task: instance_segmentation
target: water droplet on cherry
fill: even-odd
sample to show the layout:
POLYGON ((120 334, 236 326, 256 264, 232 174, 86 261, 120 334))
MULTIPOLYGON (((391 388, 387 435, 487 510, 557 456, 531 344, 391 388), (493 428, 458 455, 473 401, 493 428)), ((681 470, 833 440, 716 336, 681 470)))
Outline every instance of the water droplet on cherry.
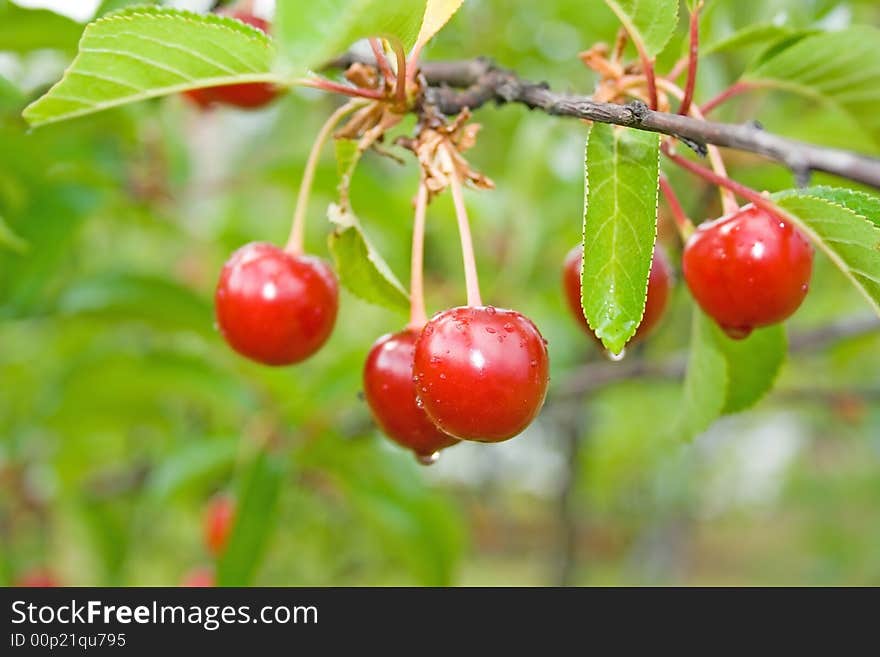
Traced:
POLYGON ((418 463, 424 466, 430 466, 434 464, 439 460, 440 456, 440 452, 439 451, 429 454, 416 454, 416 459, 418 463))

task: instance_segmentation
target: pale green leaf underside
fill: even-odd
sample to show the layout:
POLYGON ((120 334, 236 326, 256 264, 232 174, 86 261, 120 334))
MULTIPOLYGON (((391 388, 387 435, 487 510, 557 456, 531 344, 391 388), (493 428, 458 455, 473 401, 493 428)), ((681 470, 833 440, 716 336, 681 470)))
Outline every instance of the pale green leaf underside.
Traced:
POLYGON ((733 340, 726 336, 718 327, 714 325, 714 338, 726 361, 727 387, 726 401, 722 412, 727 414, 741 412, 753 406, 771 390, 785 361, 787 353, 787 339, 784 324, 778 324, 754 331, 746 340, 733 340))
POLYGON ((401 44, 406 51, 413 46, 418 35, 426 7, 425 0, 311 0, 307 2, 279 2, 276 9, 275 32, 283 59, 286 73, 297 76, 317 67, 348 49, 356 40, 368 37, 382 37, 401 44))
POLYGON ((584 265, 582 275, 582 300, 585 316, 599 339, 612 353, 619 353, 638 328, 644 311, 647 285, 656 233, 659 169, 659 135, 597 123, 592 126, 587 142, 585 170, 584 265))
POLYGON ((691 344, 679 417, 674 426, 676 437, 688 441, 703 433, 720 415, 741 412, 753 406, 771 390, 786 359, 787 343, 784 326, 778 325, 755 331, 746 340, 730 340, 710 318, 695 307, 691 344))
POLYGON ((674 434, 683 441, 690 441, 703 432, 722 414, 726 404, 728 380, 727 361, 716 338, 717 326, 696 307, 693 318, 691 342, 679 418, 674 427, 674 434))
POLYGON ((880 228, 875 214, 871 221, 840 202, 868 211, 873 203, 870 196, 855 192, 848 194, 842 191, 832 192, 815 189, 792 190, 773 194, 773 200, 792 222, 799 226, 850 280, 869 302, 873 309, 880 315, 880 228), (821 198, 822 193, 830 198, 821 198))
POLYGON ((365 301, 399 312, 406 313, 409 309, 409 296, 383 259, 368 241, 356 216, 349 211, 344 211, 334 204, 328 208, 328 219, 337 226, 329 238, 329 247, 334 259, 341 283, 351 292, 365 301))
POLYGON ((632 38, 641 41, 648 55, 653 57, 662 51, 674 33, 678 23, 678 0, 605 0, 606 3, 617 16, 632 38))
POLYGON ((84 115, 128 103, 196 88, 230 83, 279 81, 270 71, 274 55, 272 40, 262 32, 233 19, 161 8, 139 7, 116 12, 87 25, 80 42, 78 54, 62 78, 48 93, 25 109, 24 116, 31 125, 40 125, 84 115))
POLYGON ((853 116, 855 120, 873 132, 880 132, 880 113, 877 109, 880 98, 880 30, 867 26, 858 26, 846 30, 812 35, 800 40, 759 64, 755 69, 746 73, 743 79, 758 85, 777 88, 837 105, 853 116))

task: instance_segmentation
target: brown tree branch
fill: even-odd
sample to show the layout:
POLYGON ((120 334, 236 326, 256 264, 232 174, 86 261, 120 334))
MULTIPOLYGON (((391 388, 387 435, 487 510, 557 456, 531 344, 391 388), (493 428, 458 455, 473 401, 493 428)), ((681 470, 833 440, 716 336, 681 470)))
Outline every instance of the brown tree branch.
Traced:
MULTIPOLYGON (((793 171, 801 183, 814 171, 826 172, 880 189, 880 159, 844 150, 817 146, 768 133, 757 124, 729 124, 699 120, 683 115, 653 111, 641 102, 622 104, 596 102, 589 96, 553 92, 547 84, 523 80, 514 72, 497 66, 487 59, 478 58, 470 60, 427 62, 422 64, 421 72, 428 86, 425 92, 425 101, 443 114, 454 115, 466 108, 474 110, 488 104, 518 104, 552 115, 613 124, 673 136, 696 148, 711 144, 757 154, 781 163, 793 171)), ((370 64, 375 62, 350 53, 327 64, 336 67, 345 67, 357 61, 370 64)))
POLYGON ((755 124, 728 124, 704 121, 681 115, 654 111, 639 102, 624 105, 595 102, 588 96, 557 93, 550 90, 547 85, 523 80, 514 72, 499 68, 484 59, 461 62, 425 63, 423 73, 430 86, 426 93, 426 100, 444 114, 454 115, 466 107, 473 110, 490 102, 498 104, 516 103, 554 115, 614 124, 674 136, 695 144, 712 144, 758 154, 786 165, 802 180, 813 171, 821 171, 880 188, 880 159, 843 150, 821 147, 768 133, 755 124))

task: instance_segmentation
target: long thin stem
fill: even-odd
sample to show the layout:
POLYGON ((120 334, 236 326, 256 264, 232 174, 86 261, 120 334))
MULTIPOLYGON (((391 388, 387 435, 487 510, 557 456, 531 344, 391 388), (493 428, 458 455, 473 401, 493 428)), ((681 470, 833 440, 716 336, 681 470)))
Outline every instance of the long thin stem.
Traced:
POLYGON ((754 87, 746 81, 740 81, 735 83, 710 100, 705 103, 700 107, 700 111, 705 115, 709 114, 711 111, 731 98, 754 87))
POLYGON ((679 110, 679 114, 684 115, 688 115, 693 99, 695 85, 698 65, 699 47, 699 13, 702 7, 702 0, 699 0, 695 6, 690 17, 688 65, 688 72, 685 90, 685 94, 679 110))
POLYGON ((679 59, 665 76, 663 76, 666 80, 674 81, 684 72, 689 62, 689 55, 679 59))
POLYGON ((376 61, 376 64, 385 81, 390 81, 396 79, 387 59, 382 45, 380 40, 376 38, 370 38, 369 43, 376 61))
POLYGON ((406 54, 401 45, 395 44, 394 49, 397 60, 397 69, 396 73, 397 77, 396 93, 395 94, 397 103, 402 107, 406 102, 407 70, 406 54))
POLYGON ((659 181, 661 190, 672 214, 679 233, 683 242, 688 239, 695 229, 693 224, 684 211, 682 206, 674 190, 665 175, 661 175, 659 181))
POLYGON ((483 305, 479 288, 478 276, 469 221, 465 205, 460 177, 453 165, 450 177, 450 186, 456 213, 461 242, 466 284, 468 306, 477 307, 483 305))
POLYGON ((648 92, 650 103, 650 107, 653 111, 658 109, 658 98, 656 80, 654 69, 653 62, 647 55, 638 42, 636 42, 639 47, 639 55, 642 62, 642 66, 646 79, 648 92))
MULTIPOLYGON (((715 145, 707 144, 707 153, 712 168, 719 176, 727 178, 727 171, 720 151, 715 145)), ((722 205, 723 213, 726 214, 734 212, 738 207, 736 200, 732 193, 726 188, 720 187, 719 190, 722 205)), ((661 78, 659 81, 661 87, 667 92, 683 100, 684 92, 681 88, 669 81, 661 78)), ((692 105, 689 111, 690 116, 700 120, 705 120, 701 112, 697 107, 692 105)))
POLYGON ((353 100, 342 106, 332 113, 320 130, 310 151, 299 190, 289 238, 285 248, 287 252, 300 255, 303 251, 305 226, 305 220, 314 178, 322 148, 336 127, 343 118, 363 105, 363 101, 353 100))
POLYGON ((424 296, 424 250, 426 215, 428 200, 428 189, 423 179, 420 183, 416 199, 413 229, 411 264, 410 299, 410 321, 409 328, 419 330, 427 323, 427 317, 424 296))
POLYGON ((687 159, 673 151, 668 144, 663 144, 661 148, 666 156, 677 165, 715 185, 725 188, 760 207, 778 216, 779 211, 775 204, 759 192, 687 159))
POLYGON ((345 85, 321 78, 305 78, 296 80, 292 83, 303 86, 315 88, 356 98, 361 98, 375 100, 384 100, 384 94, 379 90, 356 87, 345 85))

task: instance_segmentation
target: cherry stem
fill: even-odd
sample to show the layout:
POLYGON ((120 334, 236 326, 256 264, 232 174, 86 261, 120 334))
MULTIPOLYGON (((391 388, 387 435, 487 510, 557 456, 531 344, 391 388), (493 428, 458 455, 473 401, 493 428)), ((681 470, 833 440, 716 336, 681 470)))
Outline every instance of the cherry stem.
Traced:
MULTIPOLYGON (((721 177, 727 178, 727 173, 723 158, 717 146, 707 144, 706 147, 708 156, 713 170, 721 177)), ((735 211, 739 208, 734 195, 727 189, 720 186, 719 191, 722 205, 723 213, 727 214, 735 211)), ((685 92, 679 87, 672 82, 661 78, 659 81, 661 87, 667 92, 682 100, 685 92)), ((706 119, 697 107, 692 105, 689 110, 689 114, 693 117, 702 120, 706 119)))
POLYGON ((693 99, 698 65, 699 45, 699 13, 702 7, 702 0, 698 0, 690 16, 689 36, 688 71, 685 89, 685 93, 679 110, 679 114, 684 115, 688 115, 693 99))
POLYGON ((630 37, 636 48, 642 67, 646 82, 649 100, 650 109, 654 110, 658 110, 658 99, 656 79, 653 61, 648 54, 640 38, 635 38, 631 33, 630 37))
POLYGON ((395 97, 397 102, 401 107, 405 105, 406 101, 407 69, 406 54, 401 45, 395 43, 394 49, 397 59, 397 81, 395 97))
POLYGON ((674 190, 665 175, 661 174, 659 179, 660 187, 669 208, 675 221, 676 226, 683 242, 686 242, 695 229, 693 224, 684 211, 682 206, 674 190))
POLYGON ((679 59, 670 70, 664 77, 666 79, 671 81, 675 81, 687 67, 689 62, 689 56, 686 56, 679 59))
POLYGON ((296 255, 303 254, 305 226, 308 205, 316 171, 322 149, 335 128, 344 117, 363 105, 363 101, 353 100, 340 107, 332 113, 320 130, 314 142, 307 161, 299 190, 289 238, 285 248, 287 252, 296 255))
POLYGON ((368 40, 376 61, 377 67, 385 80, 390 81, 396 79, 385 55, 384 48, 379 39, 373 38, 368 40))
POLYGON ((319 89, 352 97, 374 100, 385 100, 384 94, 378 90, 345 85, 321 78, 304 78, 306 79, 295 80, 293 84, 319 89))
POLYGON ((669 159, 682 168, 706 180, 711 183, 724 188, 751 202, 776 216, 780 215, 779 208, 765 196, 757 191, 709 169, 687 159, 673 151, 667 142, 661 146, 664 153, 669 159))
POLYGON ((463 195, 462 187, 459 175, 453 164, 452 171, 450 175, 450 185, 459 229, 464 266, 468 306, 475 307, 483 306, 480 293, 477 270, 469 221, 463 195))
POLYGON ((700 107, 700 111, 705 115, 709 113, 717 107, 731 98, 751 89, 754 86, 744 81, 740 81, 735 83, 710 100, 705 103, 700 107))
POLYGON ((416 199, 413 232, 411 263, 410 304, 410 321, 409 328, 416 330, 421 329, 427 322, 427 317, 424 296, 424 250, 426 215, 428 200, 428 189, 423 179, 420 183, 416 199))

